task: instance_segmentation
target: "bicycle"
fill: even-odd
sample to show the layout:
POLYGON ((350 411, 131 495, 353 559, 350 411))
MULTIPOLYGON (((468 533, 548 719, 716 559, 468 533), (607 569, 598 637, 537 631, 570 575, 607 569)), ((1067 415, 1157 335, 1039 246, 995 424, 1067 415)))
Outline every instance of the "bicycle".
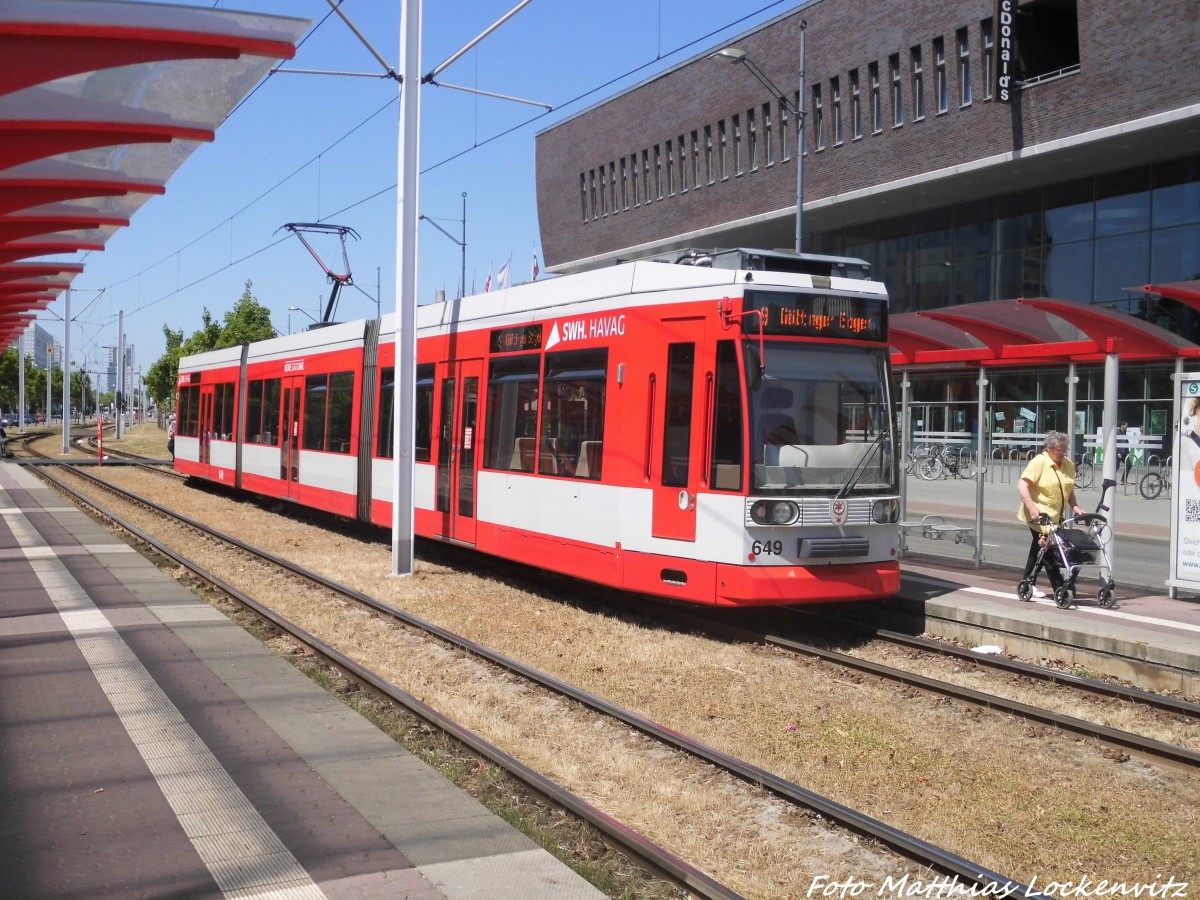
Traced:
POLYGON ((1171 492, 1170 467, 1168 458, 1167 463, 1163 466, 1148 472, 1139 482, 1139 492, 1144 499, 1151 500, 1156 499, 1165 491, 1169 499, 1171 492))
POLYGON ((1077 487, 1082 488, 1090 488, 1094 484, 1095 472, 1095 466, 1089 454, 1083 454, 1076 463, 1076 473, 1075 482, 1077 487))
POLYGON ((930 455, 921 461, 917 468, 917 473, 923 480, 936 480, 948 475, 957 478, 969 479, 975 477, 975 458, 969 447, 962 447, 955 450, 936 444, 931 450, 930 455))

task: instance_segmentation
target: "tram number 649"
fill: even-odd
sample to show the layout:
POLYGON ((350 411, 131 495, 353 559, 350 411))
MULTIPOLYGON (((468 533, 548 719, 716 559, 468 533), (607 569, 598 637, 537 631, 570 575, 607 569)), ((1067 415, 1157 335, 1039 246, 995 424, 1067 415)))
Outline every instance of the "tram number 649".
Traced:
POLYGON ((773 541, 754 541, 752 545, 752 551, 756 556, 761 555, 781 555, 783 552, 783 542, 779 540, 773 541))

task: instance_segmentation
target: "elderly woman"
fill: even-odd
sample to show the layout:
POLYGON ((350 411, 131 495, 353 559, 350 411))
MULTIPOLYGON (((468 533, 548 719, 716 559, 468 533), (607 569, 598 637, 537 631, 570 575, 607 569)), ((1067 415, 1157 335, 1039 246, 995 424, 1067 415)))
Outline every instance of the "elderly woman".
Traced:
MULTIPOLYGON (((1070 509, 1074 514, 1081 514, 1085 511, 1077 505, 1075 494, 1075 466, 1067 454, 1070 440, 1067 434, 1051 430, 1046 436, 1043 451, 1031 459, 1022 474, 1017 489, 1022 505, 1017 516, 1031 529, 1032 538, 1022 580, 1032 580, 1036 574, 1035 569, 1040 549, 1044 546, 1046 530, 1038 521, 1044 512, 1056 524, 1061 524, 1066 510, 1070 509)), ((1062 576, 1056 566, 1047 564, 1046 569, 1052 587, 1056 590, 1062 583, 1062 576)), ((1042 592, 1034 590, 1034 596, 1045 596, 1042 592)))

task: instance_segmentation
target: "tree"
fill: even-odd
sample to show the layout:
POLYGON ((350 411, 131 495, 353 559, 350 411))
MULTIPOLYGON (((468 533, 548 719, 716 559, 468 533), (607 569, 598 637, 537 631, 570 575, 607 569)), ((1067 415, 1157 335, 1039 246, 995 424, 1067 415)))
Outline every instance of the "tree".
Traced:
POLYGON ((222 323, 218 323, 206 307, 201 312, 201 328, 185 339, 182 330, 174 331, 164 324, 163 331, 166 338, 166 352, 148 368, 144 382, 148 394, 156 405, 168 405, 174 397, 180 359, 185 356, 267 339, 277 335, 270 319, 270 311, 252 295, 252 280, 246 280, 243 294, 224 318, 222 323))
POLYGON ((179 361, 182 355, 183 334, 182 330, 174 331, 164 324, 163 331, 166 342, 166 350, 163 356, 150 365, 145 375, 143 383, 150 398, 156 406, 166 405, 174 395, 177 378, 179 361))

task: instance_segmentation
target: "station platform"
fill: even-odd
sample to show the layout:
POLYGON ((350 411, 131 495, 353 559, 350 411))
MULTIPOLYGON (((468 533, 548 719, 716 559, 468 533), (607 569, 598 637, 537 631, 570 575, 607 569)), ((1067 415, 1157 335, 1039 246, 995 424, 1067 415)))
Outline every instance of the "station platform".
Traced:
POLYGON ((601 898, 602 893, 427 766, 19 466, 7 461, 0 465, 0 792, 3 895, 23 898, 168 897, 303 898, 601 898))
MULTIPOLYGON (((928 482, 909 476, 905 521, 918 522, 932 515, 951 525, 951 531, 929 537, 917 530, 906 537, 902 592, 887 604, 897 629, 922 631, 957 639, 971 646, 995 646, 1018 656, 1059 660, 1095 672, 1125 679, 1141 686, 1200 698, 1200 596, 1180 590, 1174 599, 1168 595, 1171 502, 1165 496, 1148 501, 1136 491, 1136 469, 1128 485, 1116 485, 1105 498, 1114 536, 1111 556, 1117 601, 1112 609, 1101 609, 1096 601, 1100 570, 1089 566, 1080 571, 1076 605, 1060 610, 1049 596, 1022 603, 1015 594, 1029 546, 1029 530, 1015 518, 1019 503, 1015 487, 1021 468, 1001 464, 983 481, 983 517, 977 516, 979 490, 975 480, 944 479, 928 482), (955 526, 968 530, 970 539, 955 541, 955 526), (982 562, 976 563, 976 545, 982 546, 982 562)), ((1100 501, 1100 487, 1077 490, 1077 498, 1084 509, 1095 511, 1100 501)), ((1044 574, 1037 586, 1050 594, 1044 574)))

